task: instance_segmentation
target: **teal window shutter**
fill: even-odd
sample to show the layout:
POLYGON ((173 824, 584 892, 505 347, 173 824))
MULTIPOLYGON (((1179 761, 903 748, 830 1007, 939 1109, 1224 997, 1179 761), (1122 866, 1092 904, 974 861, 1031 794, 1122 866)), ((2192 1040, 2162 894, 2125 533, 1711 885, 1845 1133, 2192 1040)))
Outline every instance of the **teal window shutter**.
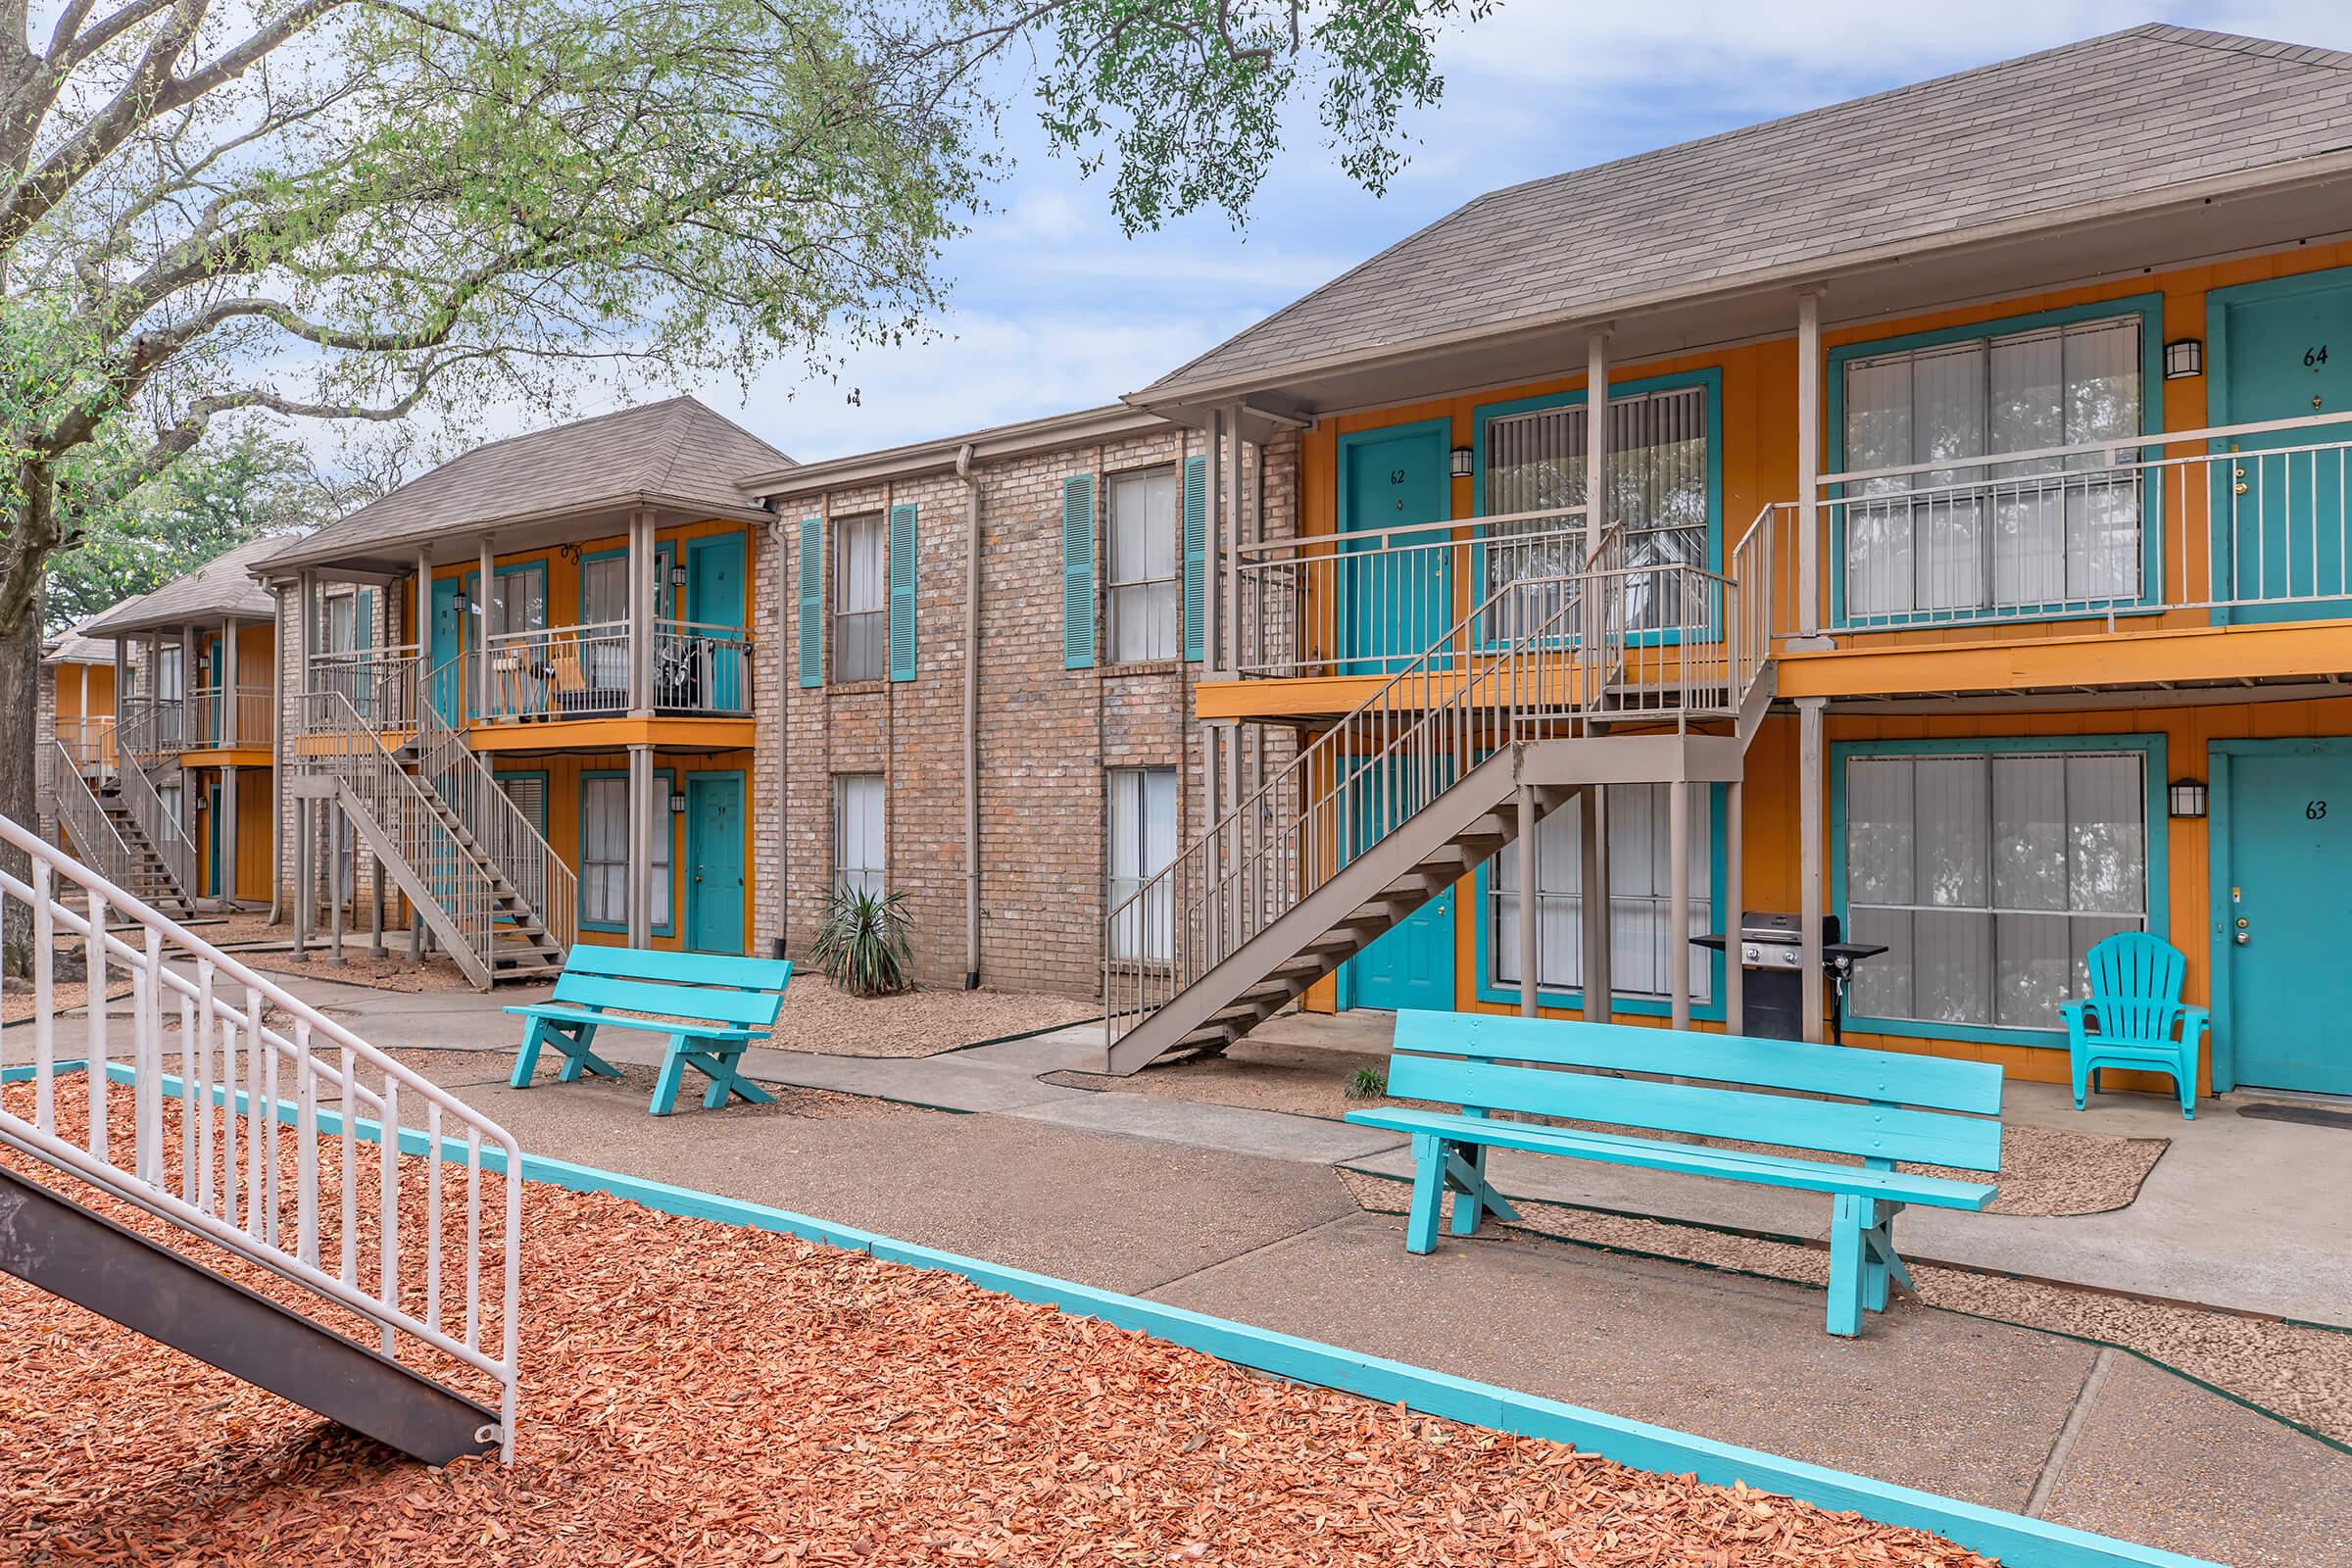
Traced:
POLYGON ((1092 667, 1096 662, 1097 639, 1095 577, 1095 482, 1091 474, 1066 477, 1062 485, 1062 578, 1065 668, 1092 667))
POLYGON ((808 516, 801 522, 799 544, 799 684, 804 688, 822 685, 824 533, 822 516, 808 516))
POLYGON ((917 507, 908 503, 891 507, 889 522, 889 637, 890 680, 910 681, 916 678, 916 602, 917 563, 916 542, 917 507))
POLYGON ((1204 456, 1187 459, 1183 466, 1181 552, 1184 660, 1199 662, 1204 658, 1205 590, 1206 463, 1204 456))

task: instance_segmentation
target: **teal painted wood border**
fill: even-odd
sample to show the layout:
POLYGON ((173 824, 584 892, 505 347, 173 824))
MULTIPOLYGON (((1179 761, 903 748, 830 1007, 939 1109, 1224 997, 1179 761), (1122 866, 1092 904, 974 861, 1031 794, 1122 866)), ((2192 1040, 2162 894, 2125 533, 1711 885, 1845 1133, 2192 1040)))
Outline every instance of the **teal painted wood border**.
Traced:
MULTIPOLYGON (((2218 427, 2231 423, 2229 387, 2229 311, 2231 306, 2352 287, 2352 268, 2334 268, 2211 289, 2206 292, 2206 340, 2207 426, 2218 427)), ((2228 568, 2220 532, 2208 525, 2209 583, 2223 580, 2219 574, 2228 568)), ((2210 624, 2230 624, 2236 618, 2230 606, 2216 606, 2209 613, 2210 624)), ((2207 442, 2208 454, 2227 451, 2228 442, 2216 439, 2207 442)), ((2216 1006, 2216 1064, 2219 1071, 2218 1013, 2216 1006)))
MULTIPOLYGON (((575 803, 577 866, 584 870, 586 862, 587 814, 585 805, 587 784, 593 779, 612 778, 627 779, 627 770, 617 769, 582 770, 577 776, 578 797, 575 803)), ((660 912, 650 934, 657 936, 673 935, 679 892, 673 829, 670 908, 660 912)), ((666 823, 671 819, 666 797, 677 789, 675 770, 670 768, 655 768, 655 780, 668 782, 661 788, 655 812, 658 822, 666 823)), ((582 912, 575 921, 580 929, 608 933, 626 933, 626 924, 592 920, 582 912)))
MULTIPOLYGON (((1520 1001, 1518 988, 1494 981, 1491 956, 1492 927, 1491 861, 1481 863, 1475 871, 1474 951, 1476 996, 1480 1002, 1514 1006, 1520 1001)), ((1727 820, 1724 785, 1709 785, 1707 806, 1711 899, 1720 901, 1726 871, 1727 820)), ((1723 954, 1710 952, 1710 1002, 1691 1004, 1691 1018, 1721 1021, 1725 1015, 1723 997, 1723 954)), ((1610 1012, 1641 1016, 1671 1016, 1671 1001, 1619 992, 1612 994, 1610 1012)), ((1538 1004, 1562 1008, 1582 1008, 1583 989, 1557 990, 1538 988, 1538 1004)))
POLYGON ((2208 862, 2209 1044, 2213 1092, 2220 1094, 2236 1089, 2234 1036, 2230 1010, 2233 990, 2230 959, 2230 844, 2234 789, 2231 766, 2235 758, 2291 755, 2301 752, 2325 756, 2352 756, 2352 736, 2252 739, 2216 739, 2208 742, 2208 862))
MULTIPOLYGON (((2164 296, 2146 293, 1843 345, 1828 351, 1824 385, 1825 472, 1837 473, 1844 469, 1843 410, 1844 368, 1848 361, 2106 318, 2138 316, 2141 324, 2142 434, 2154 437, 2164 429, 2162 357, 2164 296)), ((1859 632, 1902 630, 1911 625, 1966 625, 1997 622, 2100 618, 2106 612, 2058 615, 2032 610, 2005 612, 1993 607, 1978 617, 1956 621, 1889 621, 1848 626, 1843 598, 1845 544, 1841 522, 1831 529, 1825 553, 1831 587, 1830 627, 1859 632)), ((2144 614, 2162 612, 2163 520, 2159 498, 2148 503, 2143 529, 2143 580, 2140 600, 2115 606, 2116 614, 2144 614)))
MULTIPOLYGON (((564 1160, 523 1153, 521 1177, 573 1192, 609 1194, 660 1212, 791 1236, 903 1265, 952 1273, 998 1294, 1146 1334, 1246 1367, 1492 1430, 1557 1442, 1630 1467, 1728 1487, 1738 1483, 1883 1524, 1928 1531, 2015 1568, 2222 1568, 2218 1564, 1569 1404, 1250 1325, 910 1243, 789 1211, 564 1160)), ((400 1152, 420 1156, 433 1152, 423 1130, 404 1127, 397 1131, 400 1152)), ((340 1136, 343 1116, 333 1105, 314 1109, 319 1136, 340 1136)), ((443 1138, 438 1152, 443 1161, 464 1162, 465 1141, 443 1138)), ((354 1118, 355 1137, 380 1143, 382 1127, 368 1118, 354 1118)), ((282 1099, 274 1106, 280 1124, 297 1125, 300 1106, 282 1099)), ((504 1174, 503 1152, 483 1148, 483 1169, 504 1174)), ((110 1079, 131 1082, 128 1064, 109 1063, 110 1079)), ((162 1092, 171 1099, 180 1094, 178 1079, 166 1074, 162 1092)), ((240 1113, 247 1102, 245 1091, 235 1092, 240 1113)))
MULTIPOLYGON (((2058 753, 2096 751, 2135 751, 2142 754, 2147 808, 2145 835, 2148 930, 2170 941, 2169 832, 2165 737, 2160 732, 2079 736, 1983 737, 1839 742, 1831 746, 1830 792, 1831 910, 1850 932, 1846 875, 1845 761, 1852 757, 2058 753)), ((2068 1037, 2060 1024, 2046 1030, 1877 1018, 1849 1011, 1844 1020, 1847 1030, 1910 1038, 1981 1042, 2065 1050, 2068 1037)))

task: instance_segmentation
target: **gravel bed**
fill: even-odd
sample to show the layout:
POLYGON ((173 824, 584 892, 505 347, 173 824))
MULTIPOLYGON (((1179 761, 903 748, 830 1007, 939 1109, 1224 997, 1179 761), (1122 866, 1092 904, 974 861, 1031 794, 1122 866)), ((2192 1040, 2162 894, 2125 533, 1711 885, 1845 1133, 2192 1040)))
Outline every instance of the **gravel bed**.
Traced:
POLYGON ((1100 1018, 1101 1004, 1055 995, 980 990, 921 989, 892 997, 860 999, 842 991, 823 975, 809 971, 795 973, 770 1039, 762 1044, 777 1049, 824 1054, 875 1057, 922 1057, 991 1040, 1100 1018))
MULTIPOLYGON (((2352 1335, 2217 1311, 2146 1302, 2091 1291, 1916 1264, 1910 1267, 1922 1300, 1929 1305, 2103 1342, 2132 1349, 2339 1443, 2352 1444, 2352 1335)), ((1672 1258, 1825 1287, 1830 1266, 1827 1250, 1681 1225, 1515 1200, 1522 1228, 1558 1239, 1672 1258)), ((1365 1210, 1402 1214, 1409 1208, 1409 1187, 1399 1182, 1342 1169, 1342 1180, 1365 1210)))
POLYGON ((355 943, 347 932, 344 963, 337 964, 329 960, 324 947, 311 948, 306 962, 297 963, 290 953, 278 951, 250 952, 236 956, 253 968, 300 977, 408 994, 465 992, 476 989, 452 960, 441 955, 429 955, 419 965, 407 957, 407 934, 400 935, 397 950, 379 958, 368 956, 364 932, 355 943))
MULTIPOLYGON (((1354 1075, 1364 1071, 1385 1082, 1387 1056, 1313 1046, 1245 1039, 1222 1056, 1151 1067, 1125 1078, 1070 1071, 1046 1074, 1043 1081, 1066 1087, 1105 1090, 1339 1119, 1352 1108, 1418 1103, 1382 1097, 1354 1099, 1348 1090, 1354 1075)), ((2011 1122, 2003 1127, 2002 1169, 1993 1179, 2000 1190, 1988 1212, 2050 1217, 2099 1213, 2129 1205, 2170 1143, 2164 1138, 2127 1138, 2011 1122)), ((1703 1138, 1694 1142, 1723 1148, 1790 1152, 1830 1162, 1858 1163, 1858 1157, 1784 1150, 1732 1140, 1703 1138)), ((1984 1181, 1985 1173, 1905 1164, 1903 1170, 1969 1181, 1984 1181)), ((1621 1131, 1558 1118, 1518 1118, 1552 1125, 1621 1131)))
MULTIPOLYGON (((515 1466, 471 1459, 428 1472, 245 1385, 12 1280, 0 1281, 0 1557, 13 1562, 347 1564, 917 1562, 1331 1564, 1702 1564, 1709 1568, 1992 1568, 1986 1559, 1934 1537, 1752 1492, 1633 1470, 1554 1444, 1457 1425, 1348 1396, 1256 1376, 1200 1353, 869 1256, 534 1185, 526 1197, 524 1364, 515 1466)), ((339 1143, 319 1141, 321 1178, 332 1190, 339 1143)))
MULTIPOLYGON (((0 1002, 0 1024, 14 1025, 31 1020, 35 1015, 37 998, 29 983, 10 980, 0 1002)), ((85 980, 57 980, 52 984, 52 1016, 84 1006, 87 1000, 88 986, 85 980)), ((110 983, 105 993, 107 1001, 131 995, 133 983, 124 979, 110 983)))

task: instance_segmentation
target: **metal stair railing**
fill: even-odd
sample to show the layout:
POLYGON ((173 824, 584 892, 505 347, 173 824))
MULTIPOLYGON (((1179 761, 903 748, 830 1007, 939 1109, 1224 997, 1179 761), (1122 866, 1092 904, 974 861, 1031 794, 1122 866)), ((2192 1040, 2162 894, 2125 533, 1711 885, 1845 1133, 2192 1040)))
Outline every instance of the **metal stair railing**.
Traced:
MULTIPOLYGON (((567 954, 577 937, 577 880, 575 871, 558 857, 536 826, 500 785, 495 774, 434 701, 417 703, 417 774, 427 788, 451 808, 480 853, 528 905, 549 936, 567 954)), ((427 693, 445 690, 452 681, 462 688, 467 655, 458 656, 424 677, 427 693)))
POLYGON ((491 865, 462 839, 424 782, 405 769, 372 719, 362 716, 342 692, 313 690, 297 697, 299 743, 292 751, 300 763, 332 776, 384 838, 378 852, 394 862, 393 874, 437 910, 454 958, 476 986, 488 988, 494 976, 499 932, 505 913, 491 865))
POLYGON ((144 766, 130 765, 118 770, 118 792, 125 812, 158 858, 179 900, 192 908, 198 862, 197 849, 183 822, 168 807, 144 766))
POLYGON ((1110 1041, 1183 991, 1335 875, 1353 856, 1397 827, 1503 745, 1590 736, 1608 721, 1672 722, 1734 716, 1761 672, 1770 638, 1732 577, 1681 564, 1630 564, 1624 531, 1613 526, 1577 572, 1504 582, 1352 711, 1301 749, 1284 769, 1108 911, 1104 921, 1106 1037, 1110 1041))
POLYGON ((0 1040, 0 1052, 30 1035, 29 1089, 0 1106, 0 1142, 167 1222, 177 1240, 200 1237, 374 1326, 381 1353, 428 1377, 441 1356, 489 1377, 499 1389, 501 1457, 512 1462, 514 1442, 520 1308, 520 1149, 505 1129, 358 1037, 341 1023, 3 816, 0 841, 29 860, 27 879, 0 869, 0 924, 29 931, 35 1009, 27 1025, 0 1040), (133 982, 127 1012, 91 1004, 81 1045, 90 1103, 86 1118, 60 1111, 56 1090, 66 1033, 53 1008, 60 958, 78 944, 92 999, 120 977, 133 982), (321 1176, 318 1107, 323 1099, 341 1109, 339 1194, 321 1176), (394 1128, 418 1110, 431 1158, 422 1173, 403 1171, 394 1128), (127 1150, 108 1125, 115 1074, 126 1076, 132 1110, 127 1150), (362 1152, 354 1123, 363 1116, 384 1129, 375 1152, 362 1152), (374 1194, 362 1193, 362 1164, 375 1165, 374 1194), (448 1190, 463 1181, 462 1219, 448 1190), (486 1199, 497 1232, 484 1226, 486 1199))
POLYGON ((52 774, 51 787, 59 821, 80 853, 105 879, 120 886, 134 882, 138 859, 92 790, 72 752, 60 742, 46 760, 52 774))

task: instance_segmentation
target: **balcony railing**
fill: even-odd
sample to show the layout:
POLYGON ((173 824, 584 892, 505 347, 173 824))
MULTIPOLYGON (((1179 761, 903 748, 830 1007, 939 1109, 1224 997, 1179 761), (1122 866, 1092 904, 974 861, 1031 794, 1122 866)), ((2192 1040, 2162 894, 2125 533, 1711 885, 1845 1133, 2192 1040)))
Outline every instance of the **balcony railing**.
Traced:
POLYGON ((659 619, 652 628, 650 701, 641 705, 632 699, 630 631, 625 621, 495 634, 486 640, 487 669, 480 696, 468 705, 492 721, 615 716, 642 706, 663 714, 749 716, 753 707, 748 635, 739 627, 659 619))
MULTIPOLYGON (((2352 413, 1831 474, 1822 479, 1815 623, 1833 632, 1990 624, 2014 620, 2099 619, 2166 610, 2206 610, 2239 621, 2352 616, 2352 413)), ((1787 502, 1768 508, 1756 525, 1776 537, 1784 605, 1795 607, 1798 508, 1787 502)))
POLYGON ((122 704, 115 732, 120 755, 140 766, 149 766, 183 750, 184 706, 180 698, 134 695, 122 704))
MULTIPOLYGON (((1585 567, 1587 508, 1583 506, 1426 524, 1305 536, 1242 545, 1234 553, 1240 674, 1251 676, 1388 674, 1416 662, 1452 627, 1467 635, 1474 627, 1463 612, 1512 582, 1562 579, 1585 567)), ((1476 651, 1467 641, 1456 653, 1465 656, 1476 651)))
POLYGON ((372 720, 380 731, 399 731, 416 727, 418 694, 424 672, 416 644, 406 644, 316 655, 311 661, 310 691, 337 695, 362 720, 372 720))
POLYGON ((115 718, 112 714, 85 717, 68 716, 57 718, 55 726, 56 740, 66 759, 83 774, 102 773, 114 765, 116 758, 115 718))
POLYGON ((248 747, 268 746, 274 733, 273 694, 268 686, 241 683, 226 693, 220 687, 205 687, 192 691, 185 725, 187 749, 234 745, 248 747))

